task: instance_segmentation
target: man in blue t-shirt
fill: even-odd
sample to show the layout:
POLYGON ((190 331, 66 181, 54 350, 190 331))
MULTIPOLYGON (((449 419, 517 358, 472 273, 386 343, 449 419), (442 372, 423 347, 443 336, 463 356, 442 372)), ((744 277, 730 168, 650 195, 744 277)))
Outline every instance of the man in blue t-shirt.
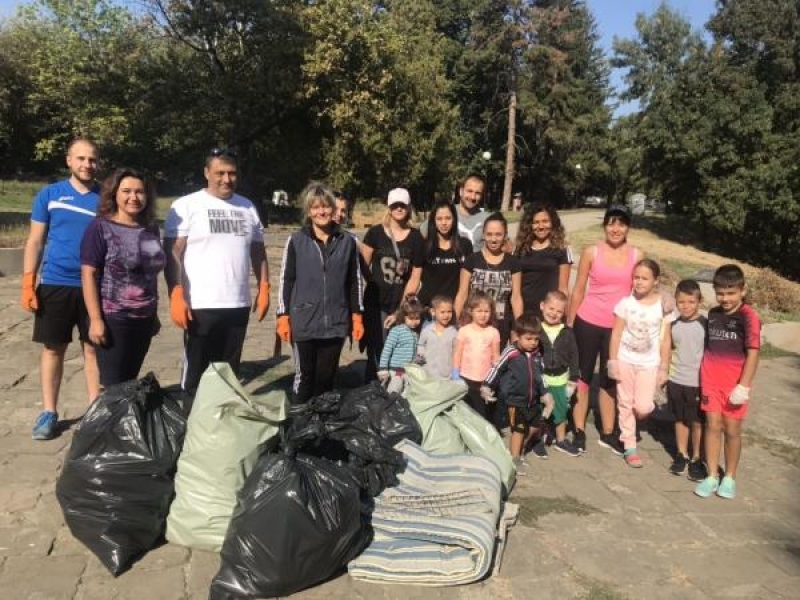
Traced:
POLYGON ((80 138, 72 141, 67 148, 66 164, 70 172, 69 179, 57 182, 42 189, 33 201, 30 230, 24 249, 21 303, 23 308, 34 313, 33 341, 43 344, 40 366, 43 401, 43 411, 37 419, 32 432, 33 439, 45 440, 54 438, 58 420, 57 405, 67 347, 72 340, 73 329, 77 324, 83 349, 85 375, 89 402, 93 401, 99 394, 99 378, 94 348, 88 342, 88 319, 83 299, 81 284, 80 246, 85 229, 95 216, 99 199, 98 189, 95 179, 99 151, 93 142, 80 138), (38 272, 40 285, 35 286, 38 272))

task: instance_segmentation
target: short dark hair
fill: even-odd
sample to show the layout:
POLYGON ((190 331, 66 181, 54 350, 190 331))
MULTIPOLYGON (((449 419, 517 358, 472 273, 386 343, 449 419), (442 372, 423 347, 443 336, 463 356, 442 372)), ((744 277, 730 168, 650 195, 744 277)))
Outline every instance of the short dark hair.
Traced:
POLYGON ((535 314, 528 312, 529 313, 524 313, 514 320, 513 330, 518 335, 528 334, 541 335, 542 331, 542 327, 540 319, 535 314))
POLYGON ((84 143, 90 145, 99 155, 99 149, 96 143, 90 139, 85 137, 77 136, 69 141, 66 148, 66 154, 68 155, 70 151, 76 144, 80 143, 84 143))
POLYGON ((745 278, 743 270, 737 265, 733 264, 726 264, 719 267, 715 272, 712 281, 713 288, 723 288, 738 287, 743 288, 745 284, 745 278))
POLYGON ((467 181, 471 179, 477 180, 481 182, 485 188, 486 182, 484 176, 476 172, 469 172, 462 180, 458 188, 463 188, 467 181))
POLYGON ((206 154, 204 165, 207 169, 213 160, 217 159, 224 163, 237 166, 237 153, 235 149, 229 148, 213 148, 206 154))
POLYGON ((680 293, 695 296, 698 300, 703 298, 699 283, 693 279, 684 279, 677 284, 675 292, 676 296, 680 293))
POLYGON ((411 316, 422 317, 424 310, 423 306, 415 296, 405 299, 400 305, 395 313, 396 323, 398 324, 405 324, 405 319, 411 316))

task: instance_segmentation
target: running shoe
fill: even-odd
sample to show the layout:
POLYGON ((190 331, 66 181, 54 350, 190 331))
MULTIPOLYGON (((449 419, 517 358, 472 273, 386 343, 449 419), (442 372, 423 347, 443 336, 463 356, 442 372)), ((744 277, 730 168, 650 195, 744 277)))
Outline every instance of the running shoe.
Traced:
POLYGON ((694 492, 697 496, 704 498, 708 498, 718 490, 719 486, 719 479, 715 477, 709 476, 704 479, 695 487, 694 492))
POLYGON ((603 447, 610 449, 613 453, 619 456, 623 456, 625 450, 618 438, 613 434, 602 434, 598 441, 598 444, 603 447))
POLYGON ((514 466, 518 477, 523 476, 527 473, 527 464, 523 457, 513 457, 512 460, 514 466))
POLYGON ((679 453, 675 456, 674 460, 669 469, 671 473, 677 476, 683 475, 686 472, 689 461, 688 456, 679 453))
POLYGON ((541 439, 532 447, 531 452, 536 458, 543 459, 548 459, 549 457, 545 441, 544 439, 541 439))
POLYGON ((708 472, 705 463, 699 459, 691 460, 688 466, 688 478, 692 481, 699 482, 704 480, 708 476, 708 472))
POLYGON ((717 496, 727 499, 734 499, 736 495, 736 485, 735 481, 732 477, 725 475, 721 481, 716 492, 717 496))
POLYGON ((580 456, 581 452, 575 445, 566 439, 559 441, 557 441, 553 444, 553 448, 558 451, 574 457, 580 456))
POLYGON ((629 467, 636 468, 642 468, 643 464, 641 458, 638 454, 636 448, 626 449, 624 453, 624 458, 626 463, 629 467))
POLYGON ((573 436, 573 445, 577 448, 580 453, 586 453, 586 438, 585 431, 580 429, 575 429, 573 436))
POLYGON ((35 440, 49 440, 55 437, 57 423, 58 421, 58 413, 50 411, 43 411, 38 417, 32 430, 32 438, 35 440))

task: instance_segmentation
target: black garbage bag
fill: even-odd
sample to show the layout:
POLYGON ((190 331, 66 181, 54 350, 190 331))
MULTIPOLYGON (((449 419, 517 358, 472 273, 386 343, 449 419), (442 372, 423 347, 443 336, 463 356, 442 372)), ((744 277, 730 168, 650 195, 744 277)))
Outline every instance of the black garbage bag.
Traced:
POLYGON ((371 530, 363 519, 360 508, 360 489, 347 470, 326 459, 306 455, 264 454, 239 493, 239 503, 231 521, 221 553, 221 568, 211 583, 210 600, 221 600, 284 596, 314 585, 333 576, 364 550, 371 541, 371 530))
POLYGON ((212 582, 210 594, 211 600, 284 596, 325 581, 340 571, 371 542, 371 528, 361 509, 362 503, 397 481, 396 473, 404 466, 403 454, 392 448, 377 431, 358 422, 358 415, 341 416, 341 395, 330 393, 315 397, 306 404, 291 407, 282 436, 281 453, 262 455, 239 494, 237 505, 222 548, 220 569, 212 582))
POLYGON ((340 415, 345 418, 354 415, 358 416, 358 422, 373 428, 381 434, 393 448, 400 440, 407 439, 421 445, 423 436, 421 428, 411 410, 408 402, 401 394, 389 393, 376 381, 364 386, 351 390, 344 395, 341 401, 340 415))
POLYGON ((135 558, 152 548, 162 539, 169 507, 173 494, 173 481, 177 460, 185 433, 186 421, 181 406, 161 389, 154 375, 150 373, 141 379, 111 386, 94 402, 76 427, 69 453, 56 486, 56 494, 71 533, 92 551, 115 577, 127 569, 135 558))

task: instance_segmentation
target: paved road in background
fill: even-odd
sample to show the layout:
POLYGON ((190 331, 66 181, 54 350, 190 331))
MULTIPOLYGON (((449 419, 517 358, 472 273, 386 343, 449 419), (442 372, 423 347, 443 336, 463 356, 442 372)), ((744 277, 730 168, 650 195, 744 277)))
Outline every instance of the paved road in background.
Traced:
MULTIPOLYGON (((520 480, 511 498, 522 505, 522 520, 512 531, 500 575, 482 583, 454 588, 383 586, 354 582, 347 575, 292 597, 307 599, 413 599, 648 598, 796 598, 800 583, 800 511, 797 500, 800 489, 800 443, 797 432, 800 421, 800 359, 789 357, 762 363, 756 382, 739 480, 739 497, 733 501, 695 498, 690 481, 666 472, 671 459, 660 440, 666 439, 661 428, 642 434, 643 469, 634 470, 597 445, 595 431, 589 431, 588 454, 576 459, 552 451, 549 461, 531 459, 529 474, 520 480)), ((19 278, 0 279, 0 591, 0 597, 11 600, 145 600, 198 600, 207 598, 209 583, 219 565, 217 555, 167 544, 149 553, 126 574, 114 579, 86 549, 71 537, 54 496, 54 486, 72 436, 69 431, 50 443, 30 440, 30 428, 39 410, 38 347, 30 342, 32 319, 18 307, 19 278)), ((292 372, 287 358, 273 360, 274 316, 251 325, 243 354, 252 390, 275 376, 292 372)), ((165 328, 155 340, 144 368, 153 370, 164 385, 178 382, 181 351, 181 333, 171 326, 165 302, 159 312, 165 328)), ((79 419, 86 407, 81 362, 73 348, 66 363, 61 408, 62 419, 79 419)), ((602 210, 563 214, 569 231, 600 222, 602 210)), ((275 290, 281 236, 272 234, 269 255, 275 290)), ((355 365, 362 357, 347 349, 342 363, 355 365)))

